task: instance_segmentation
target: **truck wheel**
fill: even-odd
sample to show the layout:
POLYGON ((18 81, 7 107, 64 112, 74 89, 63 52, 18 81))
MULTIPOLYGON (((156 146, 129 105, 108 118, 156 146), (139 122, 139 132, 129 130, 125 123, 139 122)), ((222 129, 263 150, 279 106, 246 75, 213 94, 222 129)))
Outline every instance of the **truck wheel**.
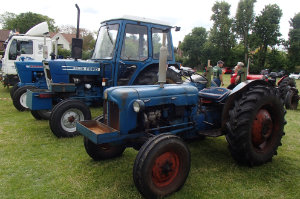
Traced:
POLYGON ((280 94, 281 97, 283 101, 284 101, 287 94, 291 87, 295 87, 296 89, 296 83, 294 79, 289 77, 287 77, 283 79, 278 85, 279 90, 280 94))
MULTIPOLYGON (((135 83, 137 85, 152 85, 157 84, 158 80, 158 68, 154 68, 140 74, 137 79, 135 83)), ((166 83, 169 84, 174 84, 180 82, 182 82, 180 75, 173 70, 168 68, 167 70, 166 77, 166 83)))
POLYGON ((298 94, 298 90, 295 91, 291 89, 286 95, 285 101, 284 104, 285 102, 285 107, 288 109, 296 110, 298 106, 299 98, 298 94))
POLYGON ((85 105, 82 101, 76 100, 64 100, 57 104, 53 109, 50 116, 49 124, 52 131, 55 136, 60 137, 71 137, 75 136, 79 134, 76 130, 76 122, 86 120, 90 120, 91 118, 91 113, 88 106, 85 105))
POLYGON ((86 151, 90 157, 96 161, 105 160, 103 159, 108 159, 116 157, 121 156, 126 148, 125 145, 120 145, 102 144, 95 144, 91 141, 88 138, 84 137, 84 146, 86 151))
POLYGON ((28 109, 27 104, 26 106, 26 102, 27 94, 26 96, 27 89, 34 89, 37 87, 29 86, 25 86, 18 88, 14 93, 13 98, 12 98, 13 100, 13 104, 17 110, 22 111, 24 111, 28 109))
POLYGON ((146 198, 155 198, 162 197, 177 191, 183 186, 186 180, 189 173, 190 167, 190 153, 188 148, 184 142, 178 137, 174 135, 168 134, 161 134, 150 139, 142 146, 135 160, 133 171, 133 176, 134 182, 137 188, 142 195, 146 198))
POLYGON ((37 120, 48 120, 50 119, 51 111, 52 110, 31 110, 31 113, 33 117, 37 120))
POLYGON ((251 166, 261 165, 271 160, 273 156, 277 154, 277 149, 281 144, 281 139, 284 134, 283 130, 286 123, 284 118, 285 112, 281 99, 276 94, 275 88, 259 85, 251 87, 248 91, 241 92, 241 97, 235 101, 234 106, 229 112, 229 119, 226 125, 228 130, 227 133, 226 138, 229 144, 229 149, 233 157, 237 162, 251 166))
POLYGON ((19 88, 18 83, 14 85, 10 90, 10 95, 13 100, 13 96, 16 90, 19 88))

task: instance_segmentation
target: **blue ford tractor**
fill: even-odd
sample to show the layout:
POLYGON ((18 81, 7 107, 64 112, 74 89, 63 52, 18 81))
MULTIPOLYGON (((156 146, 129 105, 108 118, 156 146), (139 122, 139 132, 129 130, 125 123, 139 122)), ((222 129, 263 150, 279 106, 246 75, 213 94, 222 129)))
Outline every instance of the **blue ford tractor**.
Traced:
MULTIPOLYGON (((81 58, 81 46, 82 40, 75 38, 72 44, 72 53, 75 60, 54 60, 44 61, 44 70, 48 89, 43 90, 39 89, 29 89, 27 92, 27 105, 31 111, 52 110, 49 122, 52 132, 59 137, 70 137, 78 134, 76 131, 76 122, 89 119, 92 117, 88 106, 95 104, 102 104, 103 92, 106 88, 123 85, 135 85, 156 84, 158 77, 158 71, 160 48, 162 45, 162 37, 165 32, 167 36, 167 48, 168 54, 167 58, 168 66, 172 66, 179 67, 175 60, 171 32, 172 26, 164 22, 142 18, 132 17, 127 16, 122 18, 108 20, 101 23, 93 55, 90 61, 84 61, 76 60, 81 58)), ((173 70, 167 68, 167 82, 172 83, 181 82, 180 76, 173 70)))
MULTIPOLYGON (((15 85, 13 87, 10 91, 10 94, 13 101, 13 104, 17 110, 22 111, 26 110, 28 108, 26 105, 26 93, 27 89, 35 89, 33 88, 47 89, 47 86, 45 77, 44 72, 43 65, 41 61, 29 60, 21 60, 23 61, 19 61, 15 62, 15 66, 18 74, 19 80, 19 82, 15 85)), ((33 112, 35 115, 37 119, 45 119, 49 117, 49 113, 47 114, 40 111, 38 111, 40 114, 33 112)))
POLYGON ((161 60, 159 72, 159 85, 123 86, 109 88, 104 91, 103 116, 93 120, 79 122, 76 126, 78 132, 84 135, 84 146, 87 153, 93 160, 101 160, 120 156, 124 151, 126 147, 132 147, 139 150, 134 163, 133 172, 133 180, 140 193, 147 198, 159 198, 179 190, 184 184, 189 173, 191 157, 188 147, 183 140, 206 136, 215 137, 225 135, 232 156, 238 163, 253 166, 260 165, 272 160, 273 156, 277 154, 277 149, 281 144, 285 122, 285 109, 276 88, 263 80, 255 80, 242 82, 232 90, 218 87, 209 87, 205 88, 208 82, 205 77, 191 78, 189 82, 178 84, 165 84, 166 47, 161 47, 161 60))

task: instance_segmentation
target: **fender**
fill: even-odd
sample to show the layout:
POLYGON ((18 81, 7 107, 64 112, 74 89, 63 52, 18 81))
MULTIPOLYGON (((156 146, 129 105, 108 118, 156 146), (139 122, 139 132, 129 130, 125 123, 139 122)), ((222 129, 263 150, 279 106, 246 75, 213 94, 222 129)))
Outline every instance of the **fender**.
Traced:
POLYGON ((247 89, 251 86, 256 85, 261 85, 272 86, 272 84, 263 80, 248 80, 244 82, 242 82, 235 87, 229 95, 227 99, 223 108, 222 115, 222 131, 224 132, 226 131, 226 127, 225 125, 229 117, 229 111, 232 107, 234 104, 235 99, 239 96, 241 92, 247 89))

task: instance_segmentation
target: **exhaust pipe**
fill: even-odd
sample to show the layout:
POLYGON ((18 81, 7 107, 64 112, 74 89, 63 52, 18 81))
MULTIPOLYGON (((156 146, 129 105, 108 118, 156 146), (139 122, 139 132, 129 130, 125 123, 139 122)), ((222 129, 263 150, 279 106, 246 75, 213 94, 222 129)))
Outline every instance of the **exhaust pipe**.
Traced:
POLYGON ((75 6, 76 7, 78 12, 77 19, 77 28, 76 37, 78 40, 79 36, 79 30, 80 16, 80 9, 78 5, 76 3, 75 6))
POLYGON ((159 66, 158 83, 160 84, 160 88, 164 88, 164 84, 166 83, 166 77, 167 65, 167 61, 168 51, 166 45, 166 39, 167 33, 163 33, 163 38, 162 47, 160 49, 159 66))

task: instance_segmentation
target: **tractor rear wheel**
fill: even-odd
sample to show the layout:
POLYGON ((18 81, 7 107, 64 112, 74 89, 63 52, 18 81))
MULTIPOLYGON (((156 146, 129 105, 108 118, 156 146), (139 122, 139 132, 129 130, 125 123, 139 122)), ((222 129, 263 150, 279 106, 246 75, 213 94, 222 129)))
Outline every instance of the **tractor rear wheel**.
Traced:
POLYGON ((177 191, 183 186, 188 176, 190 168, 190 153, 188 148, 181 138, 174 135, 168 134, 161 134, 150 139, 142 146, 135 160, 133 171, 133 178, 136 186, 140 193, 146 198, 155 198, 162 197, 177 191))
POLYGON ((91 118, 91 113, 88 106, 85 105, 82 101, 76 100, 63 100, 55 106, 52 111, 50 117, 49 124, 52 131, 55 136, 60 137, 71 137, 75 136, 79 134, 76 130, 76 122, 86 120, 90 120, 91 118))
POLYGON ((52 110, 31 110, 31 113, 33 117, 37 120, 48 120, 50 119, 51 111, 52 110))
MULTIPOLYGON (((158 83, 158 68, 154 68, 140 74, 137 79, 135 83, 137 85, 153 85, 158 83)), ((182 82, 180 75, 173 70, 169 68, 167 69, 166 78, 166 83, 169 84, 173 84, 177 83, 182 82)))
POLYGON ((96 161, 104 160, 105 159, 110 159, 116 157, 121 156, 126 148, 125 145, 121 145, 103 144, 96 144, 89 140, 88 138, 84 137, 84 146, 86 151, 90 157, 96 161))
POLYGON ((26 106, 26 102, 27 94, 26 96, 27 89, 34 89, 37 87, 31 86, 24 86, 19 88, 14 92, 13 99, 12 97, 13 101, 13 104, 17 110, 22 111, 24 111, 28 109, 27 104, 26 106))
POLYGON ((286 95, 285 100, 285 102, 284 102, 287 109, 297 110, 295 109, 297 109, 299 100, 298 91, 297 89, 293 90, 295 89, 290 89, 286 95))
POLYGON ((10 95, 13 100, 13 96, 16 90, 19 88, 18 83, 14 85, 10 90, 10 95))
POLYGON ((281 144, 281 139, 284 134, 283 129, 286 122, 284 118, 285 112, 282 102, 278 95, 276 93, 276 89, 272 87, 268 87, 260 85, 256 85, 241 93, 240 99, 236 99, 233 107, 229 112, 229 119, 226 125, 228 131, 226 137, 229 144, 229 149, 233 157, 237 162, 251 166, 261 165, 271 160, 273 156, 277 154, 277 149, 281 144))
MULTIPOLYGON (((286 98, 288 93, 291 89, 292 88, 296 89, 296 84, 295 79, 288 77, 284 78, 278 85, 279 90, 280 94, 279 92, 281 99, 285 102, 286 102, 286 98)), ((289 108, 289 104, 285 104, 287 103, 283 104, 285 105, 288 110, 289 108)))

